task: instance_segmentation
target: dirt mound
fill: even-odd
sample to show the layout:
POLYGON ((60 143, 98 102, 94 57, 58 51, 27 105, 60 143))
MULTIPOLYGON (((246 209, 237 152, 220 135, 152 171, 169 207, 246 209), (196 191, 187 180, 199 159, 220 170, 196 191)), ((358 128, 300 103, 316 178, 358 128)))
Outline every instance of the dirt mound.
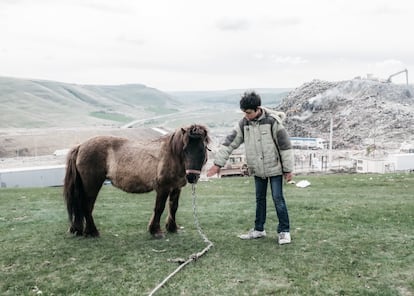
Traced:
POLYGON ((348 81, 331 82, 316 80, 306 83, 289 93, 276 109, 286 112, 287 116, 285 124, 289 131, 291 136, 306 137, 319 137, 328 140, 330 135, 331 117, 333 125, 333 147, 337 149, 364 149, 370 145, 374 145, 378 148, 389 149, 398 148, 402 142, 414 140, 414 92, 412 87, 362 79, 356 79, 348 81))

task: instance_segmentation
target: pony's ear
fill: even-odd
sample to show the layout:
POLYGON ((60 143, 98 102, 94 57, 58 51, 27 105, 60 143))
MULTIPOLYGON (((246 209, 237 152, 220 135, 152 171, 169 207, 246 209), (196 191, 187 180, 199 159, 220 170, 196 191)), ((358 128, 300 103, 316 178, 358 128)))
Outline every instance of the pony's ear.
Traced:
POLYGON ((188 140, 189 142, 187 135, 186 137, 186 133, 188 133, 188 130, 184 128, 181 128, 181 138, 180 136, 181 141, 180 146, 181 144, 180 150, 181 150, 185 149, 188 143, 188 140))
MULTIPOLYGON (((211 142, 211 140, 209 136, 208 131, 204 126, 203 129, 203 133, 205 145, 208 146, 211 142)), ((211 151, 208 147, 206 148, 210 151, 211 151)))

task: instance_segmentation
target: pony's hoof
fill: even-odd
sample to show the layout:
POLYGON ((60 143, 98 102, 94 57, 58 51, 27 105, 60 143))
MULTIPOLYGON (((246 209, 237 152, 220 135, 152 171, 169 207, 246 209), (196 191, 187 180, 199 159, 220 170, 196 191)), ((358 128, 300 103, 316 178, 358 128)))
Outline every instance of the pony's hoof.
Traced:
POLYGON ((100 235, 99 231, 97 230, 93 230, 95 231, 85 231, 84 234, 85 237, 99 237, 100 235))
POLYGON ((74 235, 77 236, 81 236, 83 235, 83 231, 81 230, 79 230, 75 228, 72 225, 68 230, 69 233, 74 235))
POLYGON ((165 238, 165 236, 164 232, 160 231, 152 234, 153 238, 157 239, 161 239, 165 238))
POLYGON ((177 233, 177 232, 179 228, 176 224, 168 224, 167 223, 166 228, 169 233, 177 233))

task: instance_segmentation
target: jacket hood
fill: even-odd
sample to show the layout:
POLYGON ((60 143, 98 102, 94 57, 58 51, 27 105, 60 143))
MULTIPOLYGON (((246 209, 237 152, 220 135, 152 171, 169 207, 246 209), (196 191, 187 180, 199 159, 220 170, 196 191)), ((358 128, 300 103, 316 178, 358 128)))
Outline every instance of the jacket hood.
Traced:
POLYGON ((280 123, 282 123, 286 118, 286 114, 283 112, 271 109, 265 108, 266 107, 261 107, 263 111, 264 111, 273 117, 280 123))

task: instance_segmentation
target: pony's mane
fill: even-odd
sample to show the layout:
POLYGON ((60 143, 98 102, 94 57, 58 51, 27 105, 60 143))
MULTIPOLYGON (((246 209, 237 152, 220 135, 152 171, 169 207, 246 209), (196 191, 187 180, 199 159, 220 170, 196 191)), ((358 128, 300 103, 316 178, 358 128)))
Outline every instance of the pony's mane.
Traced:
POLYGON ((207 127, 200 125, 194 124, 185 128, 177 128, 174 132, 170 134, 165 136, 165 140, 168 141, 171 151, 175 154, 181 154, 183 150, 189 141, 190 138, 195 139, 202 139, 206 146, 210 143, 210 139, 208 135, 207 127))

